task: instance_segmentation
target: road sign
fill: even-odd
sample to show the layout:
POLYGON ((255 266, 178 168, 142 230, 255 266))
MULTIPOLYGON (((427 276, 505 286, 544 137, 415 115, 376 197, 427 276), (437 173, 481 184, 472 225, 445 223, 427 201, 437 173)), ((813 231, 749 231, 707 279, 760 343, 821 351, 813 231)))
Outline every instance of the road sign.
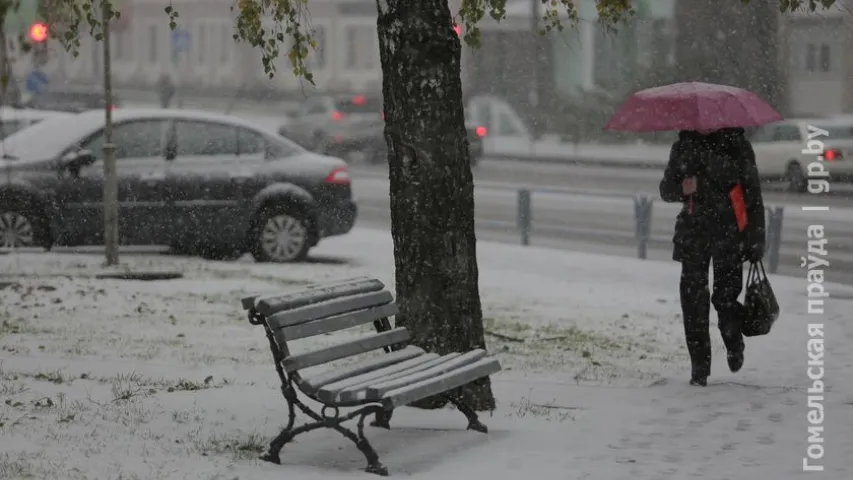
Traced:
POLYGON ((43 92, 49 86, 49 80, 47 74, 40 70, 37 69, 30 72, 25 79, 25 86, 30 93, 35 94, 43 92))
POLYGON ((171 38, 172 53, 175 55, 186 51, 190 49, 191 41, 190 33, 187 29, 177 28, 172 31, 171 38))

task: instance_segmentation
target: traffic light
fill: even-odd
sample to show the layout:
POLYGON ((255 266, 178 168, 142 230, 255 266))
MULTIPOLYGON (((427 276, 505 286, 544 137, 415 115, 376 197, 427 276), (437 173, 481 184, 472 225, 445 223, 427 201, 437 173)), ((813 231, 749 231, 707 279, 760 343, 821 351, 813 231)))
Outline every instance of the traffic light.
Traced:
POLYGON ((48 59, 47 45, 49 36, 49 31, 48 27, 45 23, 37 22, 32 24, 29 30, 29 36, 32 43, 33 51, 33 61, 36 67, 40 67, 46 64, 48 59))
POLYGON ((48 26, 45 23, 37 22, 32 24, 29 30, 29 35, 31 40, 34 44, 43 43, 47 41, 49 34, 48 26))

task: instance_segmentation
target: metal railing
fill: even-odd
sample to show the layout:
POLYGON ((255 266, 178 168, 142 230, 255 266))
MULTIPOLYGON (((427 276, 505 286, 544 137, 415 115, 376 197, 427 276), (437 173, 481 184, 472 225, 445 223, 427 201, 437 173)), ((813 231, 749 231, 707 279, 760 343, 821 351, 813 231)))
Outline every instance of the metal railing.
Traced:
MULTIPOLYGON (((573 195, 606 197, 613 198, 613 193, 599 193, 588 191, 541 189, 517 189, 517 224, 520 235, 521 245, 526 246, 530 245, 531 234, 533 230, 533 201, 532 197, 534 193, 573 195)), ((639 194, 622 196, 633 198, 634 221, 635 225, 634 233, 637 249, 637 259, 647 259, 649 242, 651 238, 652 214, 656 196, 639 194)), ((784 210, 783 206, 769 206, 765 208, 766 214, 766 249, 765 256, 769 273, 777 273, 779 264, 784 210)))

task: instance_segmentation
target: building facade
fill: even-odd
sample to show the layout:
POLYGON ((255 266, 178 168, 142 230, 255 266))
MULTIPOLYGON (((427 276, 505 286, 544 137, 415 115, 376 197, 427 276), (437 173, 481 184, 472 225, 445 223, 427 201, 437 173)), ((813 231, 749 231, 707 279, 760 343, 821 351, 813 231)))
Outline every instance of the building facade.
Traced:
MULTIPOLYGON (((178 28, 188 31, 190 40, 186 50, 173 57, 172 34, 161 0, 122 0, 116 8, 123 13, 122 28, 116 28, 111 37, 113 83, 119 87, 151 87, 162 74, 171 75, 178 82, 201 92, 240 88, 253 91, 301 92, 312 86, 293 76, 286 54, 289 47, 285 45, 276 64, 277 72, 273 80, 263 71, 260 52, 234 40, 234 14, 230 11, 233 0, 173 0, 172 4, 179 13, 178 28)), ((381 76, 376 28, 376 3, 369 0, 338 1, 330 0, 311 0, 308 27, 317 43, 317 50, 311 53, 309 61, 317 90, 368 91, 380 88, 381 76)), ((50 59, 44 70, 50 75, 52 84, 101 84, 103 76, 103 46, 89 38, 82 38, 79 54, 76 58, 66 53, 57 45, 51 45, 50 59)), ((33 67, 27 56, 21 56, 13 67, 17 77, 25 76, 33 67)))
POLYGON ((840 0, 833 9, 817 12, 797 12, 783 16, 781 33, 783 40, 784 50, 783 59, 787 79, 791 114, 799 116, 853 113, 853 0, 840 0))

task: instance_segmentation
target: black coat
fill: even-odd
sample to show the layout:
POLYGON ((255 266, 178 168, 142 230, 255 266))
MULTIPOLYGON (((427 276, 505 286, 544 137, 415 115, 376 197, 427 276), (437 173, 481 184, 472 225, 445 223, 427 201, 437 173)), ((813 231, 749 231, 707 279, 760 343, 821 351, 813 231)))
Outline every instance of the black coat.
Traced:
POLYGON ((744 138, 742 129, 731 129, 705 136, 694 132, 682 132, 672 147, 669 160, 660 185, 660 195, 665 202, 681 202, 685 205, 677 217, 673 241, 674 245, 673 259, 679 262, 692 255, 706 255, 708 250, 738 257, 738 261, 744 261, 756 248, 763 253, 765 240, 765 216, 759 176, 755 161, 755 155, 750 143, 744 138), (742 185, 748 216, 747 228, 739 233, 729 193, 736 184, 742 185), (688 212, 688 197, 682 193, 682 180, 692 176, 697 177, 697 192, 693 197, 693 213, 688 212))

